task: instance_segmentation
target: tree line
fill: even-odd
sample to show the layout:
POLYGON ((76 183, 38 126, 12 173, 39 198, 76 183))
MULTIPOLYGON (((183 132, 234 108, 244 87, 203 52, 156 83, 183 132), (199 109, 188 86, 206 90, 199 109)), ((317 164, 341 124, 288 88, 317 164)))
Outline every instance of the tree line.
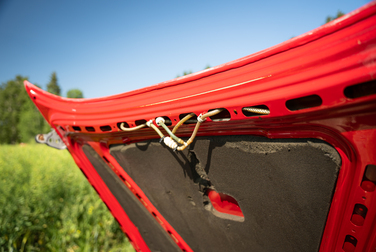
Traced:
POLYGON ((325 19, 325 23, 328 23, 336 19, 345 15, 346 14, 341 11, 339 9, 337 13, 335 16, 327 16, 326 21, 325 19))
MULTIPOLYGON (((179 74, 175 77, 178 78, 182 76, 188 75, 194 73, 190 70, 188 71, 184 71, 182 75, 179 74)), ((212 67, 208 64, 204 69, 204 70, 207 69, 211 68, 212 67)))
MULTIPOLYGON (((28 78, 20 75, 18 75, 13 79, 8 81, 0 85, 0 144, 14 144, 22 142, 28 142, 40 133, 46 133, 50 131, 50 127, 27 94, 23 84, 24 80, 28 80, 28 78)), ((58 84, 57 74, 53 72, 50 78, 50 82, 46 85, 48 93, 49 92, 56 95, 61 96, 61 89, 58 84)), ((67 92, 67 98, 83 98, 83 93, 78 89, 72 89, 67 92)), ((41 88, 37 83, 35 85, 41 88)))

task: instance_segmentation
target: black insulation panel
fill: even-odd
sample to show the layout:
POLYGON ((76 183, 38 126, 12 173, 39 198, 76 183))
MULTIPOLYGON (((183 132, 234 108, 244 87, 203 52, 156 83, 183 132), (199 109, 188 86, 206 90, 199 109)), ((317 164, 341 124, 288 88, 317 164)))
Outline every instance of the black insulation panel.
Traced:
POLYGON ((162 251, 181 251, 180 249, 164 230, 143 206, 133 194, 115 174, 95 151, 90 145, 84 145, 83 150, 85 154, 105 183, 127 214, 130 219, 139 230, 139 232, 151 251, 155 252, 162 251))
MULTIPOLYGON (((290 139, 274 140, 262 137, 246 136, 215 136, 211 137, 198 137, 188 150, 176 153, 154 140, 127 145, 110 146, 110 153, 143 191, 151 202, 194 251, 318 251, 341 162, 339 155, 333 147, 322 141, 314 139, 290 139), (211 210, 207 197, 204 192, 208 187, 231 196, 236 199, 244 215, 244 222, 218 217, 211 210)), ((134 216, 139 226, 153 226, 146 232, 153 233, 158 229, 148 222, 154 222, 150 218, 134 216)), ((125 194, 128 189, 117 183, 113 193, 125 194)), ((151 237, 155 244, 164 243, 158 235, 151 237)), ((127 204, 136 204, 137 202, 127 199, 127 204)))

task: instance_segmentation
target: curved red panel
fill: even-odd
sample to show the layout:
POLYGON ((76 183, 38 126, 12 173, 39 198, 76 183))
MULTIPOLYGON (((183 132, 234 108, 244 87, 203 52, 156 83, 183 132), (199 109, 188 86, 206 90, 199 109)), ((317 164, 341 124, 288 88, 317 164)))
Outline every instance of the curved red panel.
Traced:
MULTIPOLYGON (((199 129, 198 136, 241 135, 254 135, 272 138, 316 138, 326 141, 336 149, 341 156, 342 162, 320 246, 320 251, 339 251, 350 248, 356 251, 372 251, 376 245, 376 203, 374 190, 365 190, 363 185, 374 187, 373 181, 365 178, 366 166, 376 165, 376 62, 376 1, 361 8, 321 27, 266 50, 213 68, 146 88, 113 96, 91 99, 67 99, 50 94, 25 81, 25 87, 29 95, 44 117, 63 139, 77 164, 81 168, 127 234, 138 251, 149 251, 148 247, 135 226, 129 219, 82 151, 83 144, 90 145, 137 198, 182 251, 192 251, 190 247, 160 213, 138 186, 109 153, 109 146, 115 144, 128 144, 159 137, 152 129, 147 128, 132 132, 124 132, 119 129, 119 123, 125 122, 131 127, 136 126, 136 121, 153 119, 159 116, 170 117, 173 126, 177 124, 180 115, 192 112, 198 115, 214 108, 226 108, 232 118, 228 121, 214 121, 209 118, 199 129), (250 117, 241 109, 261 105, 270 109, 270 114, 250 117), (362 205, 368 210, 365 217, 361 214, 354 215, 354 207, 362 205)), ((195 125, 183 125, 178 132, 179 137, 189 137, 195 125)))

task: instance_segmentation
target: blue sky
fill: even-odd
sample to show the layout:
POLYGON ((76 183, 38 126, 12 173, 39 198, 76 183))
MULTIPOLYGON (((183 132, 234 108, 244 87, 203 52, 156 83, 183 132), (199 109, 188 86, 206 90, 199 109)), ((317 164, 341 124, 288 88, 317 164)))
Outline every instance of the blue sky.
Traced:
POLYGON ((174 78, 185 71, 199 72, 208 65, 215 66, 248 55, 277 44, 318 27, 324 23, 327 16, 336 14, 338 10, 347 13, 370 2, 365 0, 326 0, 304 1, 300 0, 268 1, 210 1, 166 1, 134 0, 104 1, 94 0, 88 1, 66 0, 62 1, 40 0, 0 0, 0 84, 12 79, 18 74, 29 77, 30 82, 39 84, 45 89, 52 72, 56 71, 59 83, 64 96, 69 89, 78 88, 83 91, 85 98, 98 97, 121 93, 166 81, 174 78))

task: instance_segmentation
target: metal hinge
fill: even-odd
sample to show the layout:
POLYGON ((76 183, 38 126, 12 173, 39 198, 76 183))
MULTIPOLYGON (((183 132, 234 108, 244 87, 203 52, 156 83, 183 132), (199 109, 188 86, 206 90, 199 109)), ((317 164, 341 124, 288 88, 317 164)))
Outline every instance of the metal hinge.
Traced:
POLYGON ((62 150, 67 148, 66 146, 60 137, 53 128, 52 131, 46 134, 38 134, 35 138, 36 142, 38 143, 45 144, 49 146, 57 149, 62 150))

